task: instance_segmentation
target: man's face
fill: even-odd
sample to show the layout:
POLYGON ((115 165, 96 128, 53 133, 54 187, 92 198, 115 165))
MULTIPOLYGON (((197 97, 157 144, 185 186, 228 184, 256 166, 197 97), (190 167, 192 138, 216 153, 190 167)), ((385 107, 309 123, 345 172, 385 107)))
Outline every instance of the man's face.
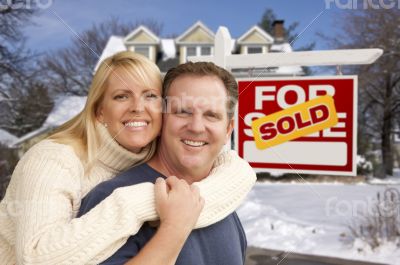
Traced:
POLYGON ((169 89, 167 97, 167 112, 163 117, 163 123, 160 147, 165 156, 173 167, 179 172, 184 175, 198 176, 195 174, 208 172, 211 168, 214 161, 224 145, 228 140, 233 128, 233 120, 228 120, 226 103, 227 101, 227 94, 226 89, 222 81, 214 76, 202 76, 184 75, 174 80, 169 89))

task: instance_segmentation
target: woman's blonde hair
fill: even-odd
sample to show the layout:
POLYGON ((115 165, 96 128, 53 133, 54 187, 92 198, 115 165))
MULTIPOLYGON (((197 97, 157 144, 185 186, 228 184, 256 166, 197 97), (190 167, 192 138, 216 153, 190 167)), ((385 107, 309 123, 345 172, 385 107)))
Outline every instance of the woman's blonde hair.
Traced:
MULTIPOLYGON (((107 86, 107 82, 110 76, 117 69, 121 69, 127 74, 133 77, 140 84, 146 87, 153 88, 157 88, 161 90, 162 83, 160 71, 156 65, 147 58, 139 54, 133 52, 125 51, 116 54, 104 60, 100 65, 93 78, 84 108, 79 114, 56 129, 54 133, 48 138, 54 140, 59 143, 71 145, 77 154, 84 162, 85 167, 89 167, 94 160, 97 153, 101 147, 99 136, 96 127, 96 115, 99 107, 103 99, 107 86)), ((145 159, 148 160, 154 154, 156 146, 156 140, 153 140, 149 153, 145 159)))

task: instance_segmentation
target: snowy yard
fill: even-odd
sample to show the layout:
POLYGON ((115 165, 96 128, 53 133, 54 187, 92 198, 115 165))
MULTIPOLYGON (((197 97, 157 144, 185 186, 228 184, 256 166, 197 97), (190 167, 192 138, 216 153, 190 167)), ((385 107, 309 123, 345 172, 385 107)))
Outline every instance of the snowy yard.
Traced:
POLYGON ((382 191, 387 187, 395 187, 399 189, 400 185, 375 185, 361 184, 355 185, 333 184, 291 184, 257 183, 245 201, 239 209, 238 213, 242 222, 248 238, 248 245, 272 249, 360 260, 377 261, 385 262, 389 264, 400 264, 400 249, 393 244, 386 244, 373 252, 360 242, 353 244, 348 240, 349 231, 347 225, 353 217, 359 217, 361 212, 370 209, 378 191, 382 191))

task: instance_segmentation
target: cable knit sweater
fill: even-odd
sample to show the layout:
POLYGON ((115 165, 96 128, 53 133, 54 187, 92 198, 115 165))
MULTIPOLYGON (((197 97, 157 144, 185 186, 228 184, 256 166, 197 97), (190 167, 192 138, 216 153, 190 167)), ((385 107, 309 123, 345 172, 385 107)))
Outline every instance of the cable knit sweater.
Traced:
MULTIPOLYGON (((0 204, 0 263, 4 265, 15 264, 96 264, 106 259, 124 244, 129 236, 135 234, 145 221, 157 219, 154 200, 154 184, 146 183, 117 189, 107 198, 81 218, 75 218, 80 206, 81 199, 96 185, 113 177, 118 173, 142 161, 147 151, 136 154, 129 152, 112 140, 106 129, 99 126, 100 134, 104 144, 89 175, 84 172, 83 165, 71 147, 48 140, 44 140, 30 149, 19 162, 13 174, 5 197, 0 204)), ((236 209, 254 184, 256 178, 254 172, 247 162, 239 158, 233 150, 222 154, 218 157, 210 176, 197 183, 205 200, 205 206, 196 225, 196 228, 207 226, 221 220, 236 209)))

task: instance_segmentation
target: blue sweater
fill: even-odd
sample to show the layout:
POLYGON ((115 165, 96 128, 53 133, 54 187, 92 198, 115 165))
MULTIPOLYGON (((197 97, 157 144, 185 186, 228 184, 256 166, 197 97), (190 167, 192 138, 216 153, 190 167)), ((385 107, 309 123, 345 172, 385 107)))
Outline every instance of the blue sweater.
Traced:
MULTIPOLYGON (((237 214, 234 212, 222 220, 210 226, 200 229, 193 230, 186 241, 176 261, 176 265, 244 265, 245 253, 247 245, 245 234, 237 214)), ((132 168, 110 180, 102 183, 97 186, 91 191, 87 195, 82 201, 78 217, 81 216, 89 211, 113 192, 117 188, 146 182, 150 182, 154 183, 157 177, 166 177, 146 164, 142 164, 132 168)), ((130 237, 126 243, 115 253, 101 264, 123 264, 136 255, 152 237, 156 233, 156 228, 152 227, 145 223, 136 235, 130 237)))

